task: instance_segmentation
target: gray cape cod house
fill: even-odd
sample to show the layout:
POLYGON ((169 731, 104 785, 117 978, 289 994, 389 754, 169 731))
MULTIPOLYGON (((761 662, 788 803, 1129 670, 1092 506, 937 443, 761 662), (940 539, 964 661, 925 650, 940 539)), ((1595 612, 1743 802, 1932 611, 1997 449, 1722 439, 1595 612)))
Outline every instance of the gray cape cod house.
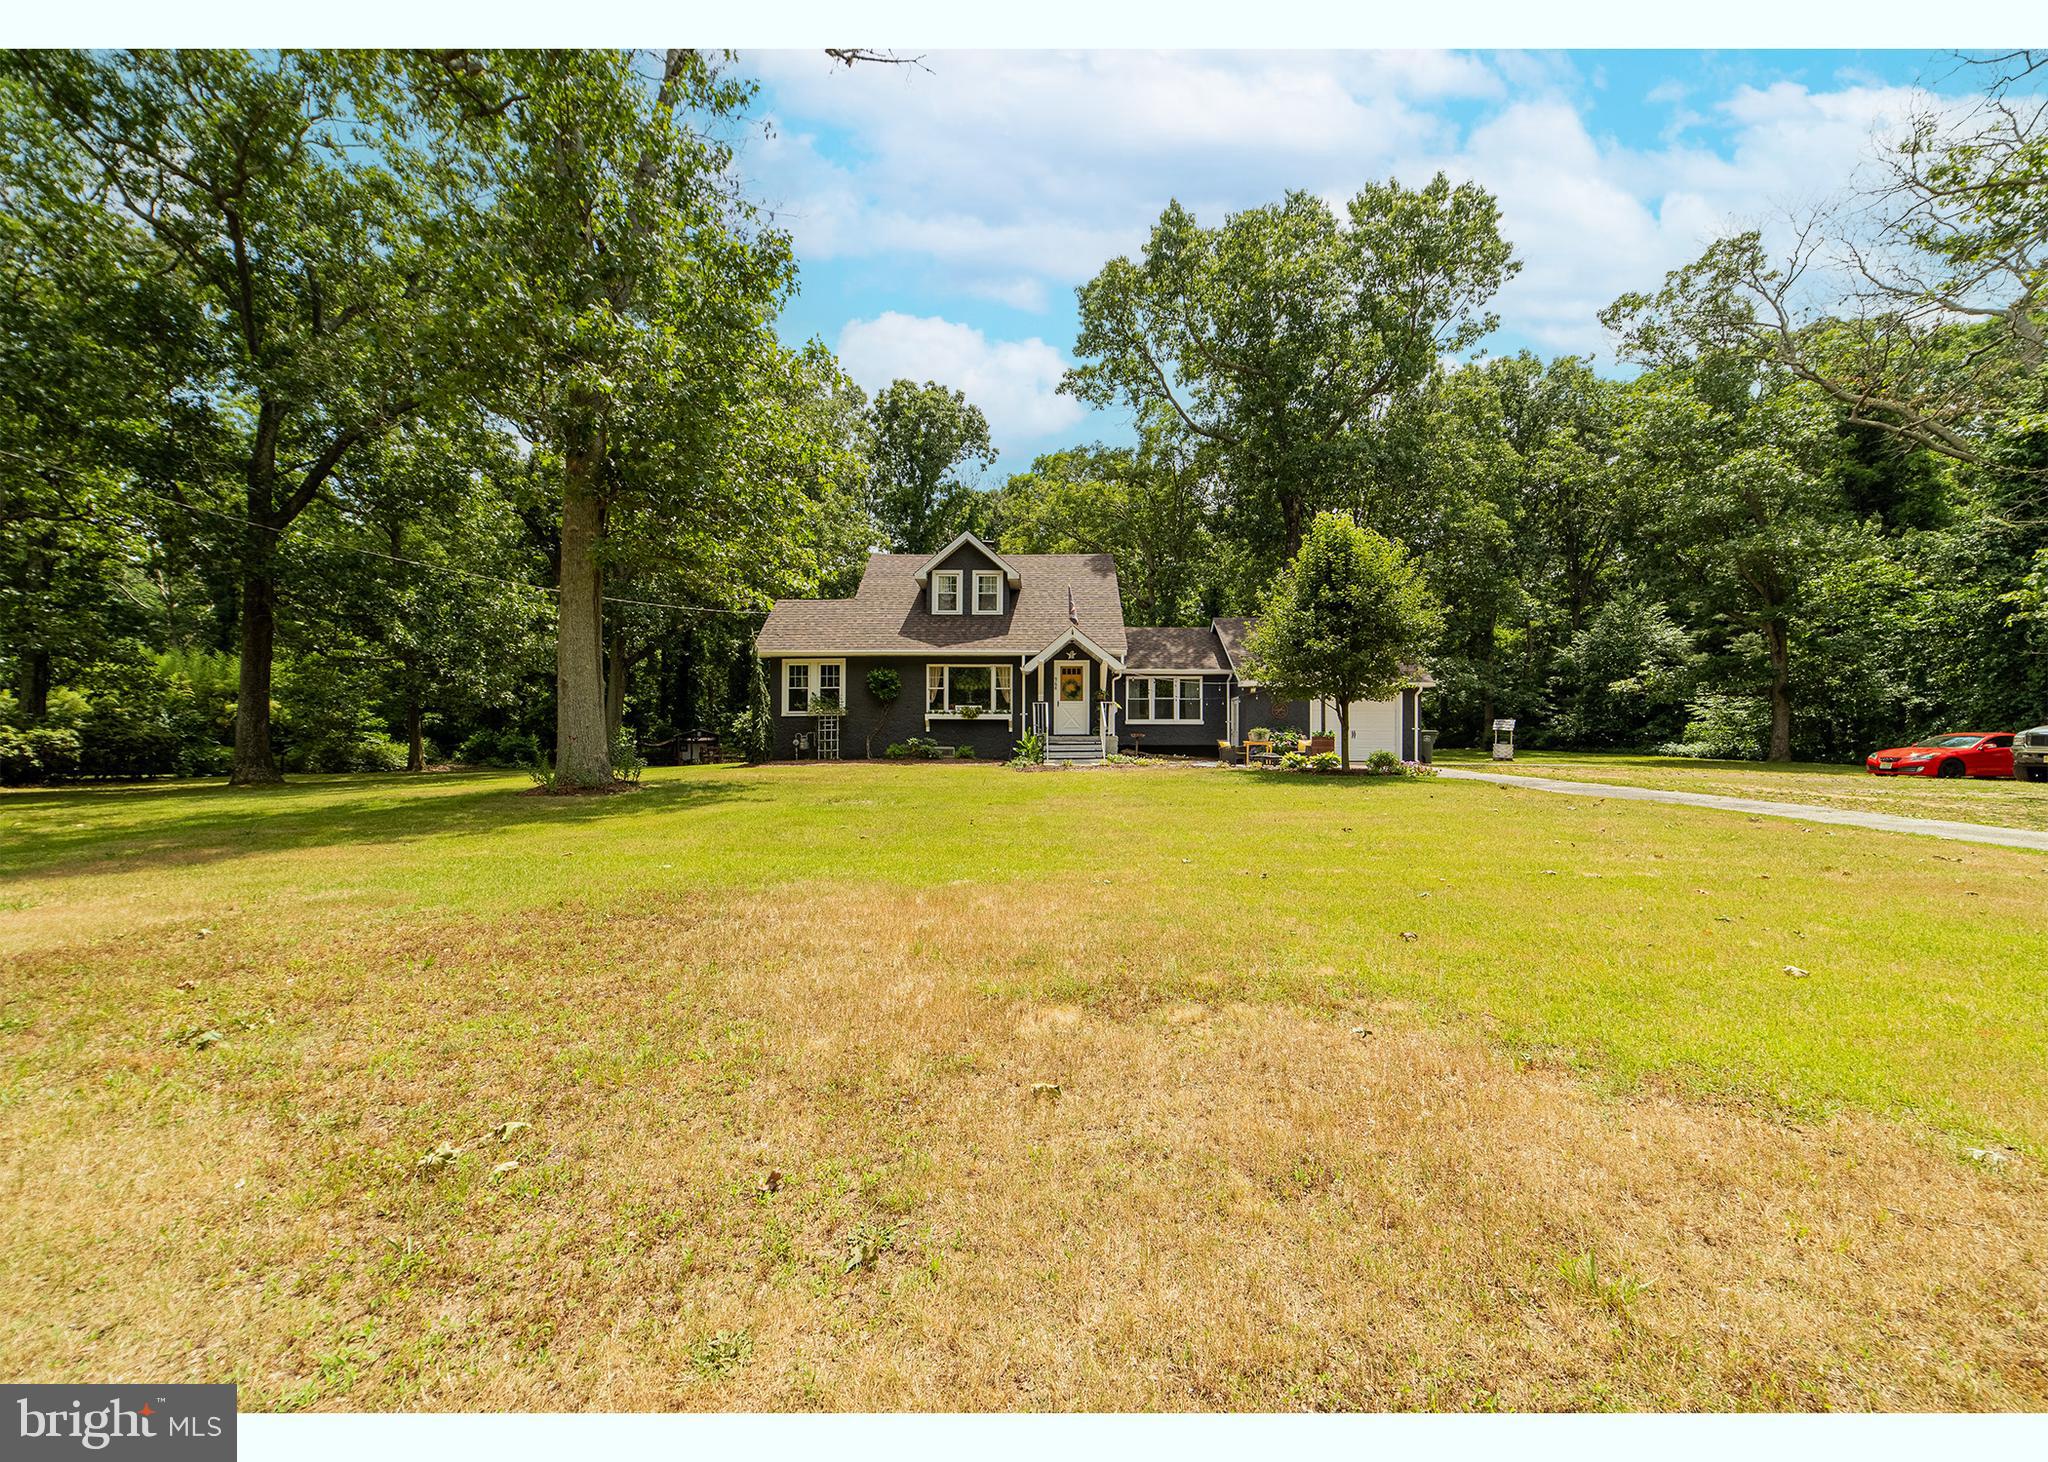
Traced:
MULTIPOLYGON (((855 595, 842 600, 777 600, 757 636, 775 713, 773 753, 778 759, 855 758, 916 736, 973 749, 979 758, 1006 759, 1027 729, 1046 735, 1051 759, 1090 762, 1118 748, 1212 756, 1257 726, 1336 735, 1339 721, 1332 704, 1274 699, 1246 674, 1244 619, 1219 618, 1202 627, 1126 626, 1114 560, 1106 554, 1000 554, 970 533, 931 555, 871 554, 855 595), (893 670, 900 693, 886 701, 871 693, 870 673, 893 670)), ((1354 703, 1350 725, 1354 760, 1380 748, 1416 760, 1419 691, 1434 683, 1419 670, 1410 685, 1386 701, 1354 703)))

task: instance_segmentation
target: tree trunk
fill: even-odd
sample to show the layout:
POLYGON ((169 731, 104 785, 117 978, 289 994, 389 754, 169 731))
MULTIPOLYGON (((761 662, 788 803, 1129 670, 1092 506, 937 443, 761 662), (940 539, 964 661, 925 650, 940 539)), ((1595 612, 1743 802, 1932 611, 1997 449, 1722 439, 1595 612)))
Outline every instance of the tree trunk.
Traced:
POLYGON ((1771 621, 1764 630, 1772 672, 1770 691, 1771 728, 1768 760, 1774 762, 1788 762, 1792 760, 1790 741, 1791 706, 1788 687, 1789 645, 1786 627, 1781 621, 1771 621))
POLYGON ((602 531, 602 509, 594 481, 603 457, 603 432, 590 428, 566 457, 563 492, 557 647, 557 729, 555 767, 558 787, 571 790, 608 785, 611 773, 606 718, 601 615, 601 586, 597 553, 602 531))
POLYGON ((1347 774, 1351 767, 1351 761, 1349 743, 1349 700, 1339 701, 1339 750, 1341 767, 1347 774))
POLYGON ((423 713, 418 692, 410 689, 407 694, 405 715, 408 740, 408 756, 407 771, 419 774, 425 770, 423 729, 423 713))
POLYGON ((1283 489, 1278 494, 1282 514, 1285 537, 1285 557, 1291 561, 1299 551, 1302 544, 1304 528, 1302 520, 1302 499, 1298 493, 1283 489))
POLYGON ((271 785, 282 781, 271 747, 271 695, 276 616, 276 591, 272 545, 253 541, 249 563, 242 580, 240 612, 241 623, 234 750, 230 783, 237 786, 271 785))
POLYGON ((616 738, 622 725, 627 682, 630 672, 623 630, 615 629, 609 637, 606 688, 606 717, 607 747, 616 738))
POLYGON ((20 655, 18 694, 21 713, 27 724, 38 724, 47 715, 49 694, 51 686, 51 656, 47 649, 36 648, 22 651, 20 655))
MULTIPOLYGON (((39 723, 47 714, 49 693, 51 686, 51 654, 45 646, 18 650, 19 662, 18 697, 20 711, 27 725, 39 723)), ((51 559, 40 545, 27 547, 22 582, 29 592, 25 599, 37 591, 47 591, 51 586, 51 559)))

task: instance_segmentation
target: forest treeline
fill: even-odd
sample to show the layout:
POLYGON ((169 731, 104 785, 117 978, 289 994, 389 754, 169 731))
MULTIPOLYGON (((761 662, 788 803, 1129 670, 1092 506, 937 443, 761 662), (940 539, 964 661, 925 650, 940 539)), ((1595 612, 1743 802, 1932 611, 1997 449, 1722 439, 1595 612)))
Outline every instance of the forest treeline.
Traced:
POLYGON ((820 344, 788 348, 774 327, 800 276, 790 240, 752 204, 734 158, 754 97, 734 57, 679 52, 16 52, 0 58, 0 672, 0 777, 223 775, 254 785, 287 772, 549 759, 563 786, 603 783, 628 742, 655 756, 695 730, 758 745, 762 708, 748 641, 771 598, 847 593, 870 549, 931 550, 970 526, 1012 552, 1113 552, 1132 623, 1177 624, 1253 610, 1318 513, 1337 510, 1409 547, 1447 611, 1429 716, 1453 745, 1512 715, 1528 744, 1841 759, 1913 731, 2048 721, 2048 119, 2027 53, 1964 64, 1971 92, 1901 117, 1833 206, 1728 237, 1602 311, 1625 376, 1575 356, 1468 359, 1498 324, 1490 303, 1520 267, 1491 195, 1475 184, 1375 182, 1338 207, 1304 192, 1206 224, 1172 204, 1142 247, 1084 284, 1067 393, 1131 416, 1132 446, 1075 445, 992 481, 988 422, 956 389, 906 380, 868 397, 820 344))

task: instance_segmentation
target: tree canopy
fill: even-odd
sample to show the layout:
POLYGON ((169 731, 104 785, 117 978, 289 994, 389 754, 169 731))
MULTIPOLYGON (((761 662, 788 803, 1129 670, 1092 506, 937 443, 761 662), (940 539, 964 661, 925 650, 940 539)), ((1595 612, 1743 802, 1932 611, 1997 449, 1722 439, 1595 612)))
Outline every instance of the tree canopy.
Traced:
POLYGON ((1187 431, 1219 447, 1229 465, 1227 500, 1236 531, 1273 557, 1293 554, 1312 512, 1335 503, 1359 464, 1370 414, 1426 381, 1440 356, 1464 351, 1496 327, 1486 303, 1519 267, 1499 229, 1497 202, 1476 184, 1452 185, 1441 173, 1419 190, 1393 180, 1363 188, 1339 214, 1313 193, 1291 191, 1280 203, 1231 214, 1219 227, 1203 228, 1179 202, 1168 204, 1137 260, 1113 259, 1079 291, 1081 364, 1066 374, 1062 389, 1089 403, 1169 409, 1187 431))
POLYGON ((1259 640, 1275 681, 1341 704, 1390 687, 1389 659, 1429 652, 1429 715, 1452 745, 1512 714, 1524 744, 1656 748, 1697 755, 1838 758, 1945 725, 2016 728, 2048 720, 2048 109, 2026 56, 1984 68, 1976 105, 1918 108, 1877 139, 1868 171, 1835 205, 1730 234, 1663 279, 1621 280, 1604 320, 1620 371, 1585 356, 1487 355, 1494 297, 1520 266, 1492 196, 1476 184, 1374 182, 1338 206, 1300 190, 1204 224, 1173 202, 1132 257, 1111 259, 1080 288, 1069 395, 1128 416, 1129 433, 996 462, 999 432, 957 381, 896 379, 870 399, 822 343, 785 340, 783 311, 800 279, 791 241, 747 195, 736 149, 761 123, 739 58, 689 50, 338 52, 13 52, 0 59, 0 712, 6 776, 210 774, 256 785, 294 771, 539 763, 558 789, 610 785, 613 747, 677 750, 704 733, 765 756, 771 707, 750 640, 773 598, 848 594, 874 548, 929 553, 969 527, 1009 552, 1112 554, 1129 622, 1176 626, 1266 609, 1259 640))

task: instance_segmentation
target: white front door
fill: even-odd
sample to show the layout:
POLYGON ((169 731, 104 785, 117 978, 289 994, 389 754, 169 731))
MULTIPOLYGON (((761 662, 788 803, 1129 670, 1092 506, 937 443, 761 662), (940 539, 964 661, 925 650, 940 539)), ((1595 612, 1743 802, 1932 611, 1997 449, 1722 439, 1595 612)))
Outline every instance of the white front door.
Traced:
POLYGON ((1091 662, 1084 660, 1055 662, 1053 719, 1052 728, 1055 734, 1085 735, 1088 730, 1088 709, 1091 662))

